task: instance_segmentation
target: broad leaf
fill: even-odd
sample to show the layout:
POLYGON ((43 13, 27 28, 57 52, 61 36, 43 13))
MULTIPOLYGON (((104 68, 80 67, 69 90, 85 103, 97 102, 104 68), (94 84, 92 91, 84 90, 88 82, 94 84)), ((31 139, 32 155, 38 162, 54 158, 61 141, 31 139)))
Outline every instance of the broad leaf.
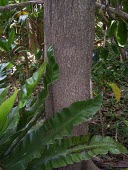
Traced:
POLYGON ((36 169, 41 170, 47 170, 64 166, 75 163, 75 162, 79 162, 83 160, 88 160, 97 155, 106 154, 109 152, 114 153, 112 154, 128 153, 127 149, 117 142, 112 139, 113 138, 107 137, 97 136, 93 136, 90 142, 89 143, 89 138, 88 136, 84 136, 80 137, 76 136, 78 137, 73 137, 68 139, 64 139, 61 141, 56 141, 51 145, 45 147, 44 149, 41 157, 34 160, 30 163, 29 164, 27 170, 32 170, 36 169))
POLYGON ((108 30, 108 36, 111 37, 116 33, 117 25, 117 21, 113 20, 112 22, 111 20, 111 24, 108 30))
POLYGON ((4 132, 8 125, 9 120, 8 117, 9 114, 12 108, 17 95, 18 91, 19 90, 15 89, 14 94, 5 101, 0 105, 0 135, 4 132))
MULTIPOLYGON (((34 115, 36 115, 35 116, 44 112, 44 103, 46 98, 48 94, 48 88, 50 84, 54 82, 54 81, 58 79, 59 71, 59 69, 57 63, 55 62, 53 49, 51 46, 48 50, 47 57, 48 55, 48 62, 46 66, 46 72, 43 79, 44 85, 44 89, 40 92, 36 98, 37 99, 31 98, 30 102, 27 103, 27 107, 23 109, 22 110, 21 112, 23 113, 21 117, 20 121, 18 125, 18 130, 23 128, 31 119, 34 115)), ((19 106, 22 107, 23 107, 28 100, 28 96, 30 96, 30 90, 34 88, 37 83, 38 82, 31 83, 29 86, 27 82, 26 83, 23 87, 22 87, 20 103, 19 106), (22 101, 25 101, 23 104, 22 101)), ((41 75, 39 71, 40 76, 41 78, 41 75)), ((29 82, 31 80, 30 78, 29 82)), ((36 74, 37 76, 37 73, 36 74)))
POLYGON ((116 33, 116 37, 119 43, 119 44, 124 45, 126 43, 127 39, 127 28, 126 23, 125 23, 122 21, 120 21, 118 25, 117 32, 116 33))
POLYGON ((25 166, 28 162, 32 160, 32 157, 35 158, 35 152, 39 157, 40 152, 40 148, 44 146, 54 142, 55 139, 62 139, 62 137, 66 136, 70 136, 72 133, 73 126, 77 125, 83 122, 85 122, 96 113, 99 109, 101 105, 102 101, 102 96, 100 95, 95 98, 87 101, 79 101, 72 104, 69 108, 65 108, 59 113, 58 113, 52 118, 46 121, 42 127, 41 127, 37 130, 30 133, 26 135, 17 147, 12 153, 6 161, 11 163, 8 165, 11 169, 15 169, 21 164, 25 166), (25 157, 21 157, 25 154, 23 153, 26 153, 25 157), (12 161, 14 163, 11 165, 12 161))
POLYGON ((46 62, 44 62, 40 67, 38 71, 34 73, 32 77, 26 80, 25 84, 21 87, 20 97, 19 99, 19 103, 18 107, 21 108, 25 106, 27 102, 35 88, 41 78, 42 77, 46 67, 46 62))

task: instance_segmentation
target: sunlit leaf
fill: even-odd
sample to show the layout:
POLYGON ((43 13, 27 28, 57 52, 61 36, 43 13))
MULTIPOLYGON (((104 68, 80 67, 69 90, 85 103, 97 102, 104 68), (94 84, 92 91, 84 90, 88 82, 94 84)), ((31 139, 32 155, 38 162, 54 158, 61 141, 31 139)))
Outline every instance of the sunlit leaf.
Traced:
POLYGON ((8 116, 13 106, 15 100, 17 96, 18 91, 19 90, 15 88, 14 94, 5 101, 0 105, 0 134, 7 128, 9 120, 8 121, 8 116))
POLYGON ((37 72, 34 73, 32 77, 28 78, 25 82, 25 83, 21 88, 20 96, 19 99, 19 103, 18 107, 20 108, 24 107, 26 103, 30 97, 33 91, 41 78, 42 77, 46 67, 46 62, 44 62, 40 67, 37 72))
POLYGON ((121 96, 121 91, 119 87, 114 83, 108 83, 108 84, 112 89, 115 95, 117 103, 118 101, 119 103, 121 96))

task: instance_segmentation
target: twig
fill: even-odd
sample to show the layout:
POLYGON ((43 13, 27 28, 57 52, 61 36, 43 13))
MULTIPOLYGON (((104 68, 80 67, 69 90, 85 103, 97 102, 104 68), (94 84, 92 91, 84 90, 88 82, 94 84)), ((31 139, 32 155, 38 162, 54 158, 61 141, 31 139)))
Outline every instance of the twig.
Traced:
POLYGON ((32 0, 34 1, 30 0, 32 1, 18 3, 8 5, 4 6, 0 6, 0 10, 1 12, 4 11, 10 10, 15 8, 24 7, 28 5, 37 4, 43 4, 44 1, 42 0, 32 0))
MULTIPOLYGON (((118 11, 116 8, 114 8, 109 6, 107 9, 108 11, 117 15, 118 16, 123 18, 124 19, 128 20, 128 14, 125 12, 119 9, 118 11)), ((106 6, 100 3, 96 2, 96 7, 100 9, 103 8, 101 9, 106 9, 106 6)))
MULTIPOLYGON (((10 10, 15 8, 24 7, 28 5, 35 4, 43 4, 44 2, 44 0, 32 0, 34 1, 30 0, 32 1, 18 3, 4 6, 0 6, 0 10, 1 12, 4 11, 10 10)), ((128 20, 128 14, 125 12, 119 9, 118 11, 117 9, 112 7, 108 7, 107 10, 112 13, 115 13, 116 15, 125 19, 128 20)), ((103 8, 101 9, 106 9, 106 5, 104 5, 98 2, 96 2, 96 7, 100 9, 103 8)))

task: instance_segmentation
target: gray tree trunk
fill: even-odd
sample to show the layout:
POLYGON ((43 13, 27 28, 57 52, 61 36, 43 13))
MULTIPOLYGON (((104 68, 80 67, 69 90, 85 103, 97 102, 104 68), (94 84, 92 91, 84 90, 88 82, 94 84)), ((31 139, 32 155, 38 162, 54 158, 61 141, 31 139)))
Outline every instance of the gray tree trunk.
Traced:
MULTIPOLYGON (((44 19, 45 41, 45 52, 50 45, 54 46, 56 60, 59 65, 60 73, 59 80, 52 85, 48 99, 46 103, 46 111, 47 117, 54 115, 52 114, 59 111, 63 108, 68 106, 75 101, 84 100, 90 98, 90 71, 92 54, 94 33, 94 28, 95 6, 95 0, 44 0, 44 19)), ((71 170, 97 170, 97 167, 90 161, 85 161, 82 163, 78 163, 62 168, 58 169, 71 170)), ((74 135, 81 135, 87 133, 87 127, 84 123, 83 125, 79 126, 74 129, 74 135)))

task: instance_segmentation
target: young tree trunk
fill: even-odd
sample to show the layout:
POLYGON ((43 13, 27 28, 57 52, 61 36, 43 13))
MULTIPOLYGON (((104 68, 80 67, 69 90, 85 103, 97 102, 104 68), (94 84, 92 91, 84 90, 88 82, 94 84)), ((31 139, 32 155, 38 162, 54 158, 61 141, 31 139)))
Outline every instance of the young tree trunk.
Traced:
MULTIPOLYGON (((44 0, 44 19, 45 41, 45 53, 49 46, 53 46, 55 50, 55 56, 56 60, 59 65, 60 73, 59 80, 52 85, 48 99, 46 103, 46 116, 49 117, 53 115, 54 113, 59 111, 63 108, 68 106, 72 103, 79 100, 84 100, 90 98, 90 71, 92 55, 93 44, 94 32, 94 27, 95 5, 95 0, 44 0)), ((97 167, 90 161, 84 161, 83 163, 79 163, 62 168, 58 169, 71 170, 97 170, 97 167)), ((84 123, 83 125, 79 126, 74 129, 74 135, 81 135, 87 133, 87 127, 84 123)))

